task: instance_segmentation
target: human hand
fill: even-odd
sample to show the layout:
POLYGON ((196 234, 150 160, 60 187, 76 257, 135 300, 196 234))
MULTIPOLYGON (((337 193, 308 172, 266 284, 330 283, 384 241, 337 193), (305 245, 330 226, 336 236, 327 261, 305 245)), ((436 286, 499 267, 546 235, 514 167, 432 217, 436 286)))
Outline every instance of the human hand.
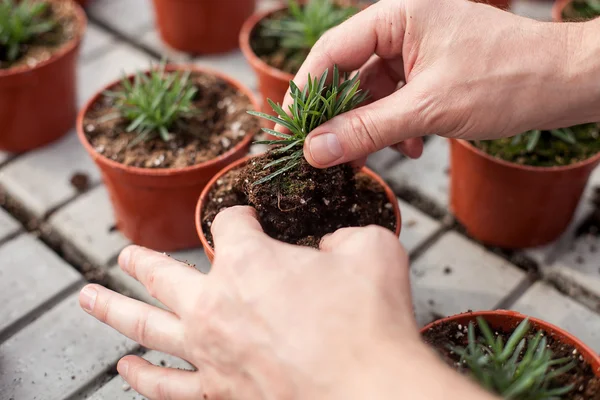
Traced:
POLYGON ((80 296, 81 305, 90 314, 146 347, 169 353, 192 363, 199 370, 192 372, 156 367, 136 356, 125 356, 117 366, 119 372, 134 389, 150 399, 363 399, 409 398, 414 399, 451 398, 448 393, 456 393, 456 399, 488 399, 487 395, 443 365, 420 340, 412 311, 406 256, 395 235, 379 227, 343 229, 323 239, 321 251, 288 245, 267 237, 261 229, 252 208, 237 206, 218 215, 212 227, 216 248, 216 261, 207 276, 166 256, 135 246, 125 249, 118 259, 123 270, 142 282, 151 294, 172 311, 162 310, 115 293, 98 285, 86 285, 80 296))
MULTIPOLYGON (((535 128, 556 128, 599 119, 599 69, 591 58, 596 56, 598 23, 576 24, 542 23, 517 16, 486 5, 460 0, 381 0, 325 34, 315 46, 294 79, 299 87, 303 87, 309 73, 316 77, 336 63, 345 71, 360 70, 362 88, 370 90, 372 97, 371 103, 335 118, 312 131, 305 142, 304 156, 313 166, 321 168, 360 159, 384 147, 393 146, 413 157, 419 156, 422 150, 421 136, 435 133, 449 138, 488 139, 511 136, 535 128), (407 84, 397 90, 400 81, 407 84)), ((290 104, 291 100, 288 93, 283 105, 290 104)))

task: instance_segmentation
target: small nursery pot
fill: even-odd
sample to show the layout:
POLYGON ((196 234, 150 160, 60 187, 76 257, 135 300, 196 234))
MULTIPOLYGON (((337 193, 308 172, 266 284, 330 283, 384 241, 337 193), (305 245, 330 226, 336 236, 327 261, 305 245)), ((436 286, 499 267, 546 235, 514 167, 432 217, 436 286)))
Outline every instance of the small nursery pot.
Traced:
POLYGON ((280 70, 269 65, 256 55, 251 45, 251 38, 254 31, 258 24, 264 19, 276 12, 287 9, 287 5, 274 9, 255 13, 247 20, 242 27, 239 38, 239 45, 245 57, 252 67, 258 78, 258 84, 262 99, 262 112, 272 115, 276 115, 266 100, 271 99, 272 101, 282 103, 285 95, 289 88, 289 82, 295 77, 291 74, 280 70))
MULTIPOLYGON (((213 187, 219 179, 231 171, 244 165, 256 155, 248 155, 223 169, 211 179, 202 192, 196 206, 195 215, 195 221, 197 233, 201 241, 206 255, 212 264, 215 256, 215 252, 208 242, 202 228, 202 216, 204 208, 208 200, 208 197, 213 187)), ((396 236, 400 236, 401 224, 401 215, 397 199, 394 193, 384 180, 372 170, 366 167, 362 167, 361 172, 369 176, 382 186, 388 199, 393 207, 396 224, 396 228, 395 232, 396 236)))
POLYGON ((600 162, 600 153, 584 161, 567 166, 551 167, 537 167, 520 165, 495 158, 478 149, 467 141, 451 139, 450 144, 451 166, 450 202, 452 211, 458 220, 474 238, 486 244, 512 249, 540 246, 551 242, 558 238, 568 226, 576 209, 591 172, 600 162))
POLYGON ((238 37, 242 24, 254 12, 256 0, 154 0, 155 14, 160 34, 163 40, 173 48, 187 52, 201 54, 207 54, 227 52, 238 47, 238 37))
MULTIPOLYGON (((159 251, 174 251, 194 247, 199 244, 194 225, 194 211, 199 193, 216 173, 224 167, 246 155, 251 143, 253 134, 249 133, 237 145, 217 158, 196 165, 180 168, 151 169, 127 166, 106 157, 96 151, 88 141, 84 132, 83 122, 88 109, 101 97, 103 92, 118 84, 119 80, 108 85, 93 96, 79 113, 77 120, 77 132, 81 142, 100 169, 112 202, 118 229, 134 243, 159 251)), ((258 104, 251 90, 232 78, 211 70, 194 66, 171 66, 166 66, 166 71, 182 70, 214 75, 224 80, 248 97, 254 108, 258 110, 258 104)), ((130 80, 135 75, 129 75, 130 80)))
POLYGON ((551 10, 552 14, 552 20, 555 22, 564 22, 563 15, 564 10, 571 4, 573 0, 556 0, 553 5, 551 10))
POLYGON ((421 329, 421 334, 425 333, 434 327, 441 324, 455 322, 463 325, 467 325, 471 322, 476 322, 476 317, 483 317, 492 329, 510 332, 516 328, 527 317, 535 330, 544 330, 549 335, 561 342, 561 343, 575 347, 579 353, 588 364, 590 364, 596 376, 600 377, 600 356, 592 349, 579 339, 568 332, 554 325, 539 319, 526 316, 517 312, 508 310, 494 310, 490 311, 469 312, 448 317, 435 321, 421 329))
MULTIPOLYGON (((0 70, 0 150, 19 153, 43 146, 58 139, 71 129, 77 113, 76 98, 76 67, 80 44, 88 21, 82 8, 73 2, 73 6, 78 30, 76 37, 64 45, 47 60, 39 63, 32 67, 22 66, 0 70)), ((56 3, 65 0, 51 0, 56 3)))

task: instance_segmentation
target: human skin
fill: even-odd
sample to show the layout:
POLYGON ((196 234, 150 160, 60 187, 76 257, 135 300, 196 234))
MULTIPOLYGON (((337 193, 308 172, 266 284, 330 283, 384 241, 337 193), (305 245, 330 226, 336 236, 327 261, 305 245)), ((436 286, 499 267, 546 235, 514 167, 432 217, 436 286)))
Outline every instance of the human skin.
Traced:
POLYGON ((154 366, 136 356, 126 356, 118 363, 117 370, 134 389, 150 399, 278 399, 424 399, 488 400, 493 397, 443 364, 420 339, 412 309, 406 253, 392 233, 380 227, 342 229, 324 239, 320 251, 278 242, 263 233, 251 207, 233 207, 219 214, 212 225, 217 257, 210 273, 206 275, 165 255, 135 246, 127 247, 119 256, 119 264, 124 271, 144 284, 150 294, 170 309, 164 310, 126 297, 95 284, 86 286, 80 293, 80 304, 88 313, 146 347, 168 353, 187 360, 198 369, 194 372, 154 366))
MULTIPOLYGON (((345 71, 359 70, 364 88, 370 90, 372 97, 371 103, 335 118, 312 131, 305 142, 304 155, 313 166, 321 168, 361 159, 382 148, 392 146, 413 157, 418 157, 422 150, 421 136, 436 134, 449 138, 488 139, 512 136, 533 129, 550 129, 600 120, 600 44, 597 40, 600 21, 581 23, 554 23, 534 21, 486 5, 457 0, 382 0, 323 35, 293 80, 302 88, 309 73, 316 77, 336 63, 345 71), (397 91, 399 81, 407 83, 397 91)), ((288 93, 283 104, 288 105, 291 100, 288 93)))

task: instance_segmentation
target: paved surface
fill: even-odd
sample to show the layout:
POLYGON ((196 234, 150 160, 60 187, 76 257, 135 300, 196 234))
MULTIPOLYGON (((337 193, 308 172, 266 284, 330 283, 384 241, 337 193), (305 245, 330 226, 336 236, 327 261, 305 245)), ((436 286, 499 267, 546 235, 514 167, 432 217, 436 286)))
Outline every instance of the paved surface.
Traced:
MULTIPOLYGON (((183 362, 156 352, 147 352, 84 314, 77 305, 76 292, 88 280, 100 281, 119 291, 149 302, 155 302, 141 286, 116 268, 116 256, 128 242, 115 228, 110 203, 98 172, 71 131, 65 138, 43 149, 17 156, 0 152, 0 222, 0 400, 107 399, 141 399, 114 372, 119 357, 132 352, 142 354, 152 362, 181 368, 190 367, 183 362), (85 174, 89 181, 89 189, 80 192, 69 182, 74 174, 85 174)), ((390 182, 399 195, 403 216, 402 240, 413 260, 411 274, 417 319, 422 325, 438 317, 471 309, 511 308, 546 319, 569 330, 600 352, 600 237, 589 235, 576 237, 575 232, 591 212, 593 191, 600 185, 600 170, 596 171, 571 227, 557 243, 543 248, 508 254, 484 248, 461 233, 448 213, 448 158, 446 141, 432 137, 421 160, 409 162, 388 149, 370 158, 369 164, 390 182)), ((150 0, 94 0, 88 11, 91 20, 82 52, 78 73, 80 105, 99 88, 122 74, 158 61, 163 57, 213 67, 235 76, 251 88, 256 90, 256 78, 239 52, 219 56, 196 57, 171 50, 161 43, 154 28, 150 0)), ((540 19, 549 19, 549 6, 546 2, 521 0, 514 6, 515 12, 540 19)), ((201 249, 192 249, 172 256, 195 265, 206 273, 211 267, 201 249)), ((274 2, 262 0, 260 7, 268 7, 274 2)))

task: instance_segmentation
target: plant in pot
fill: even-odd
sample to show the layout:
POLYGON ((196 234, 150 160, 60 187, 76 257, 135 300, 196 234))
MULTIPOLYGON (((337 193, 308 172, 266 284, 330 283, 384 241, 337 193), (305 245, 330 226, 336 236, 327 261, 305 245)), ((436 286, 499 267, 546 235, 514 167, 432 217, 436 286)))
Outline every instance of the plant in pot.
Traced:
POLYGON ((256 13, 246 21, 240 34, 240 45, 245 57, 251 65, 258 77, 258 85, 263 98, 263 112, 276 116, 275 112, 269 107, 268 98, 281 102, 288 88, 291 81, 317 40, 328 30, 338 25, 357 12, 358 8, 351 6, 352 1, 318 0, 308 0, 304 2, 289 0, 286 6, 274 10, 256 13))
POLYGON ((258 108, 250 90, 231 78, 213 71, 191 66, 167 66, 163 63, 159 66, 112 83, 95 95, 80 112, 77 122, 77 129, 80 140, 100 169, 114 208, 118 229, 134 243, 162 251, 174 251, 199 245, 193 220, 196 201, 205 185, 219 170, 246 155, 253 137, 259 130, 260 121, 246 112, 258 108))
POLYGON ((238 47, 238 39, 241 28, 245 20, 254 12, 256 0, 153 0, 155 12, 155 16, 160 34, 163 40, 173 48, 187 52, 199 54, 207 54, 227 52, 238 47))
POLYGON ((76 114, 76 62, 86 23, 85 15, 80 7, 72 1, 54 0, 39 1, 35 0, 0 0, 0 150, 12 152, 24 152, 52 142, 71 130, 76 114))
POLYGON ((600 16, 600 1, 596 0, 556 0, 553 6, 552 11, 553 20, 556 22, 571 21, 580 21, 589 20, 600 16))
POLYGON ((451 161, 450 198, 451 208, 455 216, 471 236, 485 244, 514 249, 544 245, 557 239, 569 225, 591 173, 600 161, 600 127, 595 123, 549 131, 530 131, 515 137, 489 141, 478 141, 450 140, 451 161))
POLYGON ((527 317, 516 312, 499 310, 497 311, 471 312, 442 319, 423 328, 421 332, 425 342, 432 346, 446 363, 461 373, 469 376, 487 390, 505 399, 526 400, 597 400, 600 396, 600 357, 590 348, 569 333, 544 321, 527 317))
POLYGON ((289 115, 276 103, 268 101, 279 116, 275 117, 262 113, 252 113, 288 128, 289 133, 282 133, 266 128, 262 130, 280 139, 257 142, 274 146, 267 153, 241 160, 217 174, 204 190, 199 200, 196 212, 196 221, 198 233, 210 260, 215 256, 210 228, 215 217, 222 209, 237 205, 249 205, 255 208, 264 231, 271 237, 293 244, 318 247, 322 237, 343 227, 356 226, 379 225, 399 234, 401 224, 398 203, 392 191, 376 174, 365 168, 357 172, 349 165, 342 165, 322 170, 310 166, 303 156, 303 147, 306 136, 319 125, 342 113, 349 111, 363 102, 367 94, 359 89, 358 74, 351 79, 343 79, 335 66, 331 82, 327 85, 328 71, 319 78, 311 79, 302 91, 291 81, 290 86, 293 103, 289 109, 289 115))

